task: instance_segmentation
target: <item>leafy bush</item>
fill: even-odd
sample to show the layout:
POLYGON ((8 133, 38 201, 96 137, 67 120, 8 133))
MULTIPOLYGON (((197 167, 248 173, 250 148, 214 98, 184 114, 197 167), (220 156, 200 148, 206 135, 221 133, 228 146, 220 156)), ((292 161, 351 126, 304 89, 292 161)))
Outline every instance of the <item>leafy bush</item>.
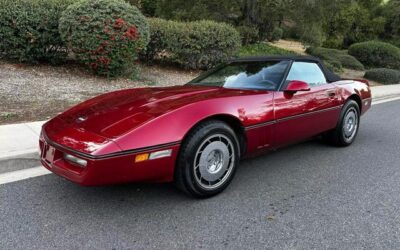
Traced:
POLYGON ((131 70, 138 53, 146 47, 149 37, 149 33, 147 21, 137 8, 121 0, 82 0, 70 6, 64 11, 60 20, 59 30, 63 39, 71 50, 74 52, 78 60, 88 66, 95 72, 102 75, 115 76, 123 74, 131 70))
POLYGON ((325 35, 322 30, 320 26, 316 24, 315 24, 304 27, 303 26, 302 35, 300 36, 300 40, 306 45, 315 46, 321 46, 321 45, 325 40, 325 35))
POLYGON ((282 37, 283 39, 294 40, 298 40, 300 39, 300 35, 301 31, 300 32, 300 27, 296 26, 289 26, 283 25, 282 27, 283 33, 282 37))
POLYGON ((284 55, 296 55, 297 53, 295 52, 283 49, 270 45, 267 43, 257 43, 251 45, 243 46, 240 50, 238 54, 238 56, 272 56, 277 55, 275 56, 284 55))
POLYGON ((399 48, 400 48, 400 36, 398 37, 397 37, 393 39, 386 41, 387 42, 399 48))
POLYGON ((398 70, 383 68, 379 68, 375 69, 372 69, 367 71, 365 74, 364 78, 371 80, 376 81, 383 84, 400 84, 400 71, 398 70))
POLYGON ((342 64, 338 61, 333 60, 331 61, 324 61, 324 65, 331 71, 336 73, 340 73, 343 72, 343 68, 342 64))
POLYGON ((140 9, 141 12, 146 16, 154 16, 157 6, 158 2, 155 0, 125 0, 132 5, 133 5, 140 9))
POLYGON ((271 38, 270 36, 269 41, 276 41, 280 40, 283 36, 283 29, 279 28, 280 27, 275 27, 272 33, 271 34, 271 38))
POLYGON ((376 41, 369 41, 371 42, 366 42, 354 44, 349 49, 349 53, 355 57, 365 65, 372 67, 380 67, 396 69, 400 69, 400 48, 387 43, 376 41))
POLYGON ((73 0, 0 0, 0 56, 5 58, 22 62, 35 63, 39 61, 44 61, 54 63, 65 59, 67 55, 67 51, 58 31, 59 19, 63 10, 65 10, 73 0))
POLYGON ((318 57, 326 62, 338 67, 339 68, 343 68, 341 67, 358 70, 363 70, 364 68, 363 64, 357 60, 357 59, 352 56, 348 55, 346 51, 325 48, 319 47, 310 47, 305 51, 309 54, 318 57))
POLYGON ((344 38, 341 36, 336 36, 334 37, 330 37, 326 40, 324 41, 322 46, 326 48, 339 49, 343 48, 343 42, 344 38))
POLYGON ((148 62, 157 61, 161 61, 171 63, 175 63, 185 68, 196 69, 203 69, 212 67, 221 62, 226 60, 233 55, 240 46, 240 35, 233 27, 227 24, 210 21, 184 22, 169 21, 161 19, 156 18, 149 19, 151 38, 145 54, 141 57, 148 62))
POLYGON ((236 28, 237 30, 240 34, 242 40, 241 40, 243 45, 253 44, 259 40, 259 32, 257 28, 258 27, 252 26, 244 25, 236 28))

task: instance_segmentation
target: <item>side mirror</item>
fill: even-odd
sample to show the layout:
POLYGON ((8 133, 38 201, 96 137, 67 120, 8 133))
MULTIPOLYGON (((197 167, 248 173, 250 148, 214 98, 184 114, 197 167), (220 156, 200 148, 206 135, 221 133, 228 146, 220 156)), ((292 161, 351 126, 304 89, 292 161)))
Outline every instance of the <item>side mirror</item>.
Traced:
POLYGON ((297 92, 300 91, 310 91, 310 87, 306 82, 294 80, 295 81, 290 81, 285 91, 285 92, 292 93, 292 94, 297 92))

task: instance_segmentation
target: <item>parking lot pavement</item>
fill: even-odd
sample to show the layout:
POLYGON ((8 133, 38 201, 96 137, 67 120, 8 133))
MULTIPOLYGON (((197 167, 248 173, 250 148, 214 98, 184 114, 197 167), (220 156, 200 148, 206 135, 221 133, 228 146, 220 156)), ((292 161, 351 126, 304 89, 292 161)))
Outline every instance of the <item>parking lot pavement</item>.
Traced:
POLYGON ((17 182, 0 185, 0 249, 228 249, 400 249, 400 164, 400 115, 400 101, 376 105, 362 120, 361 129, 355 144, 347 148, 333 148, 314 140, 289 147, 258 158, 243 161, 234 180, 225 192, 210 199, 198 200, 185 196, 169 184, 138 184, 101 187, 81 187, 54 175, 47 175, 17 182))

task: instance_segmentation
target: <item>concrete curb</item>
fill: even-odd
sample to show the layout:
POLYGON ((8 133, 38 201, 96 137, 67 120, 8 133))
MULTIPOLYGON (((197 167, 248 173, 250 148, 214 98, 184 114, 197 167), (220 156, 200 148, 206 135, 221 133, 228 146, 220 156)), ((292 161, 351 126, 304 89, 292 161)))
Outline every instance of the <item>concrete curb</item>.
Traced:
POLYGON ((398 85, 392 85, 374 86, 372 88, 371 86, 373 99, 391 98, 395 97, 400 96, 400 84, 396 84, 398 85))
POLYGON ((38 141, 42 125, 43 125, 45 121, 39 121, 37 122, 26 123, 18 124, 12 124, 0 126, 0 160, 14 158, 18 158, 28 154, 38 153, 38 141))
MULTIPOLYGON (((34 122, 18 124, 12 124, 0 126, 0 161, 3 160, 15 158, 22 158, 27 155, 34 154, 38 154, 38 141, 41 129, 41 127, 46 121, 37 121, 39 122, 34 122)), ((400 97, 400 84, 398 85, 392 85, 376 86, 372 87, 373 99, 373 103, 380 103, 386 100, 390 99, 394 100, 400 97)))
POLYGON ((21 150, 14 152, 5 153, 0 156, 0 162, 6 160, 20 158, 30 158, 34 156, 39 155, 39 149, 37 148, 35 149, 25 150, 21 150))

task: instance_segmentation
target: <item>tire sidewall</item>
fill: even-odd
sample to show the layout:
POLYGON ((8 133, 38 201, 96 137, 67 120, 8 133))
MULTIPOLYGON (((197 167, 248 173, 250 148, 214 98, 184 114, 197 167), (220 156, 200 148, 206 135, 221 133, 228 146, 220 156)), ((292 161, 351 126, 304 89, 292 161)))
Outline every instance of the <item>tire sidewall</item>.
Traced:
POLYGON ((343 145, 347 146, 352 144, 355 140, 358 134, 360 126, 360 120, 361 122, 360 115, 360 110, 359 106, 355 101, 351 100, 344 105, 344 106, 342 110, 341 115, 340 121, 338 125, 337 130, 339 137, 340 143, 343 145), (351 108, 355 108, 357 115, 357 124, 356 131, 353 137, 350 141, 346 139, 344 134, 343 127, 345 121, 345 117, 348 112, 351 108))
POLYGON ((217 194, 221 192, 229 185, 233 178, 235 174, 240 157, 240 149, 237 136, 231 128, 227 125, 221 122, 211 122, 203 127, 194 134, 189 140, 180 157, 184 157, 181 162, 185 165, 178 167, 182 167, 185 183, 189 190, 193 195, 200 197, 206 197, 211 196, 217 194), (222 185, 214 189, 204 189, 196 180, 195 176, 195 172, 193 164, 196 156, 196 152, 205 139, 214 134, 221 134, 227 136, 231 140, 233 144, 234 154, 235 159, 229 176, 222 185))

